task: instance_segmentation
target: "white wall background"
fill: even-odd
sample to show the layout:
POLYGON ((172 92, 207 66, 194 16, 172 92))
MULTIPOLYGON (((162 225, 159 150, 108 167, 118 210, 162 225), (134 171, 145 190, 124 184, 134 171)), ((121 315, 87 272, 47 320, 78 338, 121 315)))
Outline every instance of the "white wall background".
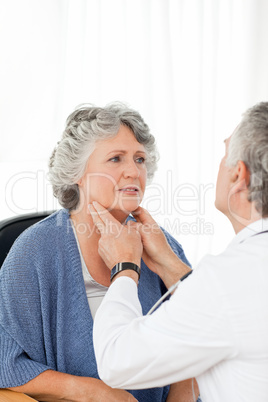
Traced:
POLYGON ((79 104, 87 102, 102 106, 117 99, 126 102, 142 114, 156 138, 161 156, 158 171, 152 184, 148 188, 144 203, 158 221, 170 231, 182 244, 190 261, 194 264, 207 252, 218 253, 225 247, 233 234, 230 223, 214 208, 215 185, 219 161, 224 151, 223 140, 231 134, 245 109, 260 101, 268 100, 268 1, 262 0, 0 0, 0 215, 0 219, 19 214, 58 207, 46 177, 48 158, 62 131, 68 114, 79 104))

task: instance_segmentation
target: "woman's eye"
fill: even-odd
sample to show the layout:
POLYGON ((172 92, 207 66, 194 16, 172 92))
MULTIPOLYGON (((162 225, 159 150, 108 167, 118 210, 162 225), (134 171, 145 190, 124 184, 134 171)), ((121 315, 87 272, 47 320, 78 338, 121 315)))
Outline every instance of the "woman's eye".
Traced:
POLYGON ((136 159, 136 162, 141 164, 145 162, 145 158, 144 157, 140 157, 136 159))
POLYGON ((119 156, 116 156, 110 159, 109 160, 109 161, 114 162, 118 162, 120 160, 119 156))

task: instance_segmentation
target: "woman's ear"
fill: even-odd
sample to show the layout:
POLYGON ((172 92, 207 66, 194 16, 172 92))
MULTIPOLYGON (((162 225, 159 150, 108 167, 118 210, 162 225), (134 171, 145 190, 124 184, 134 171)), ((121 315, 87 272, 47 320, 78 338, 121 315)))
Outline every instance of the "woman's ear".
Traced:
POLYGON ((79 186, 81 186, 83 182, 83 175, 77 182, 76 184, 79 186))

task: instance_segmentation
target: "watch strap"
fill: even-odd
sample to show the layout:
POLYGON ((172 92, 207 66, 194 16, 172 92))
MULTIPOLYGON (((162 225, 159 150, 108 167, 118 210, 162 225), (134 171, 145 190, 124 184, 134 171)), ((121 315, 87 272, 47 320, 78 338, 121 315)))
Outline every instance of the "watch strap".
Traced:
POLYGON ((112 268, 111 273, 111 280, 119 273, 125 270, 133 270, 138 273, 139 278, 141 270, 139 266, 131 262, 121 262, 119 263, 118 263, 112 268))

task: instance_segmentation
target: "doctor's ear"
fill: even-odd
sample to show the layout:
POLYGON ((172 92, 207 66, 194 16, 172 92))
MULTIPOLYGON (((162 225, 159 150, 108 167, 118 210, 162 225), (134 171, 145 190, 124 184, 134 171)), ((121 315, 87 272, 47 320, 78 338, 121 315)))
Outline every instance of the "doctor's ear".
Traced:
POLYGON ((236 186, 238 191, 244 190, 249 186, 250 182, 250 172, 246 165, 243 161, 238 161, 231 174, 231 179, 232 183, 236 186))

